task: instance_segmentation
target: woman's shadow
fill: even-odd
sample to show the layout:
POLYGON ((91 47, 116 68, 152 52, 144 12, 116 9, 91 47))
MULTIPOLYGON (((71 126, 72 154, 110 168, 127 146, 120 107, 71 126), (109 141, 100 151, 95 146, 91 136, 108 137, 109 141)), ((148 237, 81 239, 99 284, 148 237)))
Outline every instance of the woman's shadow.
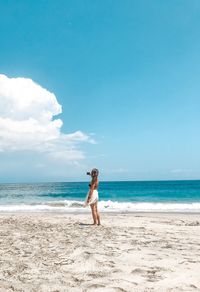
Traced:
POLYGON ((85 223, 79 223, 79 226, 91 226, 95 224, 89 223, 91 224, 85 223))

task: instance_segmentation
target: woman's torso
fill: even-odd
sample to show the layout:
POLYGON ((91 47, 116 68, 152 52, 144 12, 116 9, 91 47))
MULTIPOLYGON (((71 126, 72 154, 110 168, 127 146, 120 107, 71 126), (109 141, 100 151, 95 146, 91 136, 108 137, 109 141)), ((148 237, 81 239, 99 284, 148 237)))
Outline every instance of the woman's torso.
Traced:
POLYGON ((98 179, 95 179, 94 181, 93 179, 89 185, 90 189, 93 185, 94 189, 94 190, 98 190, 98 186, 99 184, 98 179))

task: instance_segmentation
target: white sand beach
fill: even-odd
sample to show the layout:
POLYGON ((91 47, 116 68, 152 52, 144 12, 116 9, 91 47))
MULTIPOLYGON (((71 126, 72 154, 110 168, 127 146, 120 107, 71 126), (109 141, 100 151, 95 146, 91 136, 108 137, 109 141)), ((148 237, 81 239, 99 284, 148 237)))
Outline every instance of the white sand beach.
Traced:
POLYGON ((187 214, 102 214, 102 227, 91 226, 91 214, 35 214, 0 214, 0 291, 28 291, 32 292, 49 291, 78 291, 159 291, 200 291, 200 215, 187 214))

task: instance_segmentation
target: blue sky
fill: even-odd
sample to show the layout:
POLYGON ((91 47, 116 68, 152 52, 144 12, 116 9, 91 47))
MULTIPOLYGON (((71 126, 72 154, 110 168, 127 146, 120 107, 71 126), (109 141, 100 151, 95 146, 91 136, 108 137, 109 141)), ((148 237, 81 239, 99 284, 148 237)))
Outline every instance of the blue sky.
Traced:
POLYGON ((45 155, 46 150, 38 151, 28 148, 12 150, 10 146, 1 151, 0 181, 77 181, 87 179, 84 172, 92 167, 99 167, 102 180, 151 180, 174 179, 200 179, 200 138, 199 134, 200 118, 199 112, 200 102, 199 94, 200 90, 200 4, 198 0, 186 1, 182 0, 156 1, 117 1, 105 0, 99 1, 91 0, 69 1, 65 0, 52 1, 10 0, 0 2, 0 73, 13 78, 19 77, 28 78, 54 94, 62 108, 62 113, 51 119, 61 119, 63 123, 61 132, 67 134, 79 131, 88 137, 84 141, 72 142, 79 154, 68 162, 61 159, 50 159, 45 155))

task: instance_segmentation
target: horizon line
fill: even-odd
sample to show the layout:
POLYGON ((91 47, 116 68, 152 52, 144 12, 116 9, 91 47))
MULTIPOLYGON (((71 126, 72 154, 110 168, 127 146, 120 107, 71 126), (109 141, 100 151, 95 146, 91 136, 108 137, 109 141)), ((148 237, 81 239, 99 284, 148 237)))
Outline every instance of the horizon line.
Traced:
MULTIPOLYGON (((107 183, 112 182, 173 182, 190 181, 200 181, 200 179, 164 179, 160 180, 100 180, 100 183, 103 182, 107 183)), ((34 181, 32 182, 0 182, 0 186, 2 184, 41 184, 58 183, 86 183, 89 181, 45 181, 37 182, 39 181, 34 181)))

